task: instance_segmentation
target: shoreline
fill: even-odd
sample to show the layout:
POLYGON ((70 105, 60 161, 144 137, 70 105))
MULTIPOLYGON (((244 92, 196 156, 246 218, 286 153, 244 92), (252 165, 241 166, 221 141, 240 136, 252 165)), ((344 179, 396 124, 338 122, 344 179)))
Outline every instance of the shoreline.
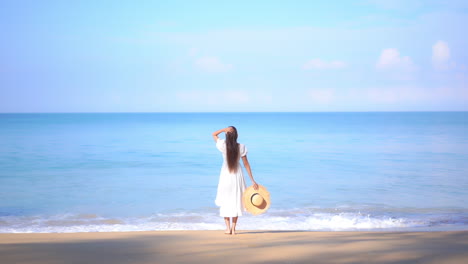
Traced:
POLYGON ((143 231, 121 232, 45 233, 0 233, 0 254, 2 262, 9 263, 199 263, 232 263, 236 262, 259 263, 413 263, 459 263, 468 262, 468 231, 383 232, 336 231, 332 232, 314 231, 263 231, 257 230, 239 231, 238 235, 224 235, 222 230, 217 231, 143 231))

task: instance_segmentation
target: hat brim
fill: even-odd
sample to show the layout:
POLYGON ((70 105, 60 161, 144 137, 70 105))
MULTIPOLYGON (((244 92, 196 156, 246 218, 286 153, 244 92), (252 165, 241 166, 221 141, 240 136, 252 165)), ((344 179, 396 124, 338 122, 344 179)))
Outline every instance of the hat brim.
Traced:
POLYGON ((267 189, 263 186, 262 185, 258 185, 258 190, 255 190, 253 186, 248 187, 244 192, 243 195, 243 200, 244 206, 246 210, 254 215, 258 215, 263 213, 267 211, 270 206, 271 202, 270 198, 270 194, 267 189), (263 203, 259 206, 255 206, 252 202, 251 197, 256 194, 257 194, 261 195, 263 199, 263 203))

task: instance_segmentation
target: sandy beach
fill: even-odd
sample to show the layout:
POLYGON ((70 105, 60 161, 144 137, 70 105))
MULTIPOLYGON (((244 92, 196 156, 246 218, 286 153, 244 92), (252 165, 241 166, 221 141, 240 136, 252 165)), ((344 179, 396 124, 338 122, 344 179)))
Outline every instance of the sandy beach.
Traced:
POLYGON ((225 235, 220 231, 156 231, 152 232, 74 233, 24 234, 0 234, 0 255, 1 263, 164 263, 468 263, 468 231, 444 232, 307 232, 285 231, 239 231, 238 235, 233 236, 225 235))

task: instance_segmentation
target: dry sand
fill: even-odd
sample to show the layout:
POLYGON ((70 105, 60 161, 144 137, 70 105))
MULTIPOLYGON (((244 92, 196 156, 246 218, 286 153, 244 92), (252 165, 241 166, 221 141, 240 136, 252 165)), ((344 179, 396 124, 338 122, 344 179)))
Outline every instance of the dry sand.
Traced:
POLYGON ((458 263, 468 263, 468 231, 454 232, 330 232, 242 231, 237 235, 224 235, 222 231, 161 231, 157 232, 74 233, 32 234, 0 234, 0 263, 114 263, 118 264, 123 263, 458 263))

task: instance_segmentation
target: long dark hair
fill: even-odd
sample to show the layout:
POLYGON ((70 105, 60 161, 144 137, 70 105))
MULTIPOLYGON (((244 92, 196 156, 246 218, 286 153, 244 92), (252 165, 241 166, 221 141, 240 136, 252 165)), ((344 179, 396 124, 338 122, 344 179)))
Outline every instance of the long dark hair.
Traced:
POLYGON ((230 126, 230 128, 233 128, 231 132, 226 133, 226 141, 227 155, 227 159, 228 167, 230 172, 236 172, 238 167, 239 157, 239 146, 237 142, 238 135, 237 130, 234 126, 230 126))

